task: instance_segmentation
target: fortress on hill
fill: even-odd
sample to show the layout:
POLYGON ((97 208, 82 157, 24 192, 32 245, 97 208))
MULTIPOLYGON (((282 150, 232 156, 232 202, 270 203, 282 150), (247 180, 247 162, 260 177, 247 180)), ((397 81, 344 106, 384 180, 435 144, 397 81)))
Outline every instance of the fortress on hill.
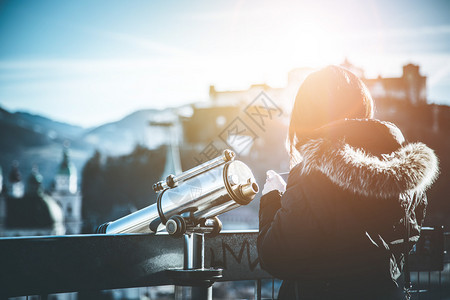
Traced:
MULTIPOLYGON (((409 64, 403 66, 403 73, 401 77, 388 78, 384 78, 380 76, 376 78, 366 78, 362 69, 353 65, 346 59, 340 66, 351 71, 365 82, 374 100, 388 100, 400 102, 417 106, 427 104, 427 100, 426 83, 427 77, 420 74, 420 69, 419 65, 409 64)), ((274 100, 282 107, 284 111, 289 110, 292 104, 297 91, 303 80, 315 69, 309 68, 299 68, 291 70, 288 74, 287 86, 279 88, 274 88, 264 83, 251 85, 248 89, 244 90, 224 91, 217 91, 214 85, 211 85, 209 89, 209 96, 212 103, 219 106, 238 105, 246 105, 256 98, 261 91, 264 91, 270 98, 274 100)))

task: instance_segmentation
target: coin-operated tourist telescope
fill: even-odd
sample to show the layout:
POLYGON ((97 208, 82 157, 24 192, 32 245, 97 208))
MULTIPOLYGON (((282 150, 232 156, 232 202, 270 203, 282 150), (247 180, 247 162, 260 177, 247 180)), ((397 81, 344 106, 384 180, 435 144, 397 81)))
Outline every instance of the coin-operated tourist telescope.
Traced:
POLYGON ((191 299, 212 299, 212 284, 222 277, 222 268, 205 268, 205 235, 214 236, 220 232, 222 225, 217 216, 240 206, 249 204, 253 200, 259 189, 254 177, 249 167, 242 162, 235 159, 235 153, 230 150, 225 150, 222 155, 218 157, 177 175, 170 175, 164 180, 153 185, 153 189, 158 193, 157 203, 147 207, 115 221, 98 226, 97 233, 115 234, 130 233, 155 233, 164 226, 171 237, 184 237, 184 261, 182 269, 169 269, 164 273, 173 280, 175 286, 191 286, 191 299))
POLYGON ((213 234, 220 232, 222 225, 217 216, 240 206, 246 205, 252 201, 259 189, 252 172, 246 164, 235 159, 235 153, 230 150, 225 150, 222 155, 218 157, 177 175, 169 175, 166 180, 155 183, 152 188, 158 193, 157 203, 149 206, 136 212, 115 221, 103 224, 97 229, 97 233, 115 234, 126 233, 147 233, 156 232, 160 224, 165 225, 167 232, 174 237, 180 237, 186 233, 199 232, 213 234))

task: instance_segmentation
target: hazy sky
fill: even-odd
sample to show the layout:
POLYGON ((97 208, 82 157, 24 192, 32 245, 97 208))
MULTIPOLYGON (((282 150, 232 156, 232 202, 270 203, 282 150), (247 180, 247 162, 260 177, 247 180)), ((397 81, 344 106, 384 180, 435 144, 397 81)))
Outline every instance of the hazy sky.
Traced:
POLYGON ((208 98, 208 85, 215 84, 218 90, 246 88, 251 84, 265 82, 273 86, 284 86, 288 70, 298 67, 319 67, 329 64, 340 64, 346 56, 354 64, 365 69, 367 77, 384 76, 401 76, 402 64, 411 63, 420 64, 422 74, 428 76, 428 98, 433 102, 450 104, 450 1, 395 1, 389 0, 347 1, 229 1, 110 1, 25 1, 0 1, 0 106, 13 110, 26 110, 71 123, 90 126, 117 119, 140 108, 172 106, 208 98))

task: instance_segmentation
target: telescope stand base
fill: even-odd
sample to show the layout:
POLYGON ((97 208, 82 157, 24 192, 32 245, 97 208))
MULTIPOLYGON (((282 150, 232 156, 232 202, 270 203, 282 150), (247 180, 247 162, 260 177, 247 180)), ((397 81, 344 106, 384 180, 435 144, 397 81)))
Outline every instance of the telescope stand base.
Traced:
POLYGON ((222 269, 190 269, 186 270, 182 269, 174 269, 170 270, 166 270, 168 277, 173 280, 175 285, 184 286, 193 286, 210 287, 216 281, 222 277, 222 269))
POLYGON ((190 269, 186 270, 182 269, 178 269, 166 270, 167 276, 173 280, 177 290, 175 295, 176 300, 186 299, 207 300, 212 300, 212 286, 214 282, 222 277, 222 269, 204 269, 190 269), (184 290, 186 286, 192 287, 190 292, 184 290), (190 297, 188 296, 190 293, 190 297))
POLYGON ((184 270, 177 269, 173 270, 167 270, 167 277, 173 280, 175 285, 188 286, 198 286, 209 287, 213 285, 218 279, 222 278, 222 269, 196 269, 184 270))

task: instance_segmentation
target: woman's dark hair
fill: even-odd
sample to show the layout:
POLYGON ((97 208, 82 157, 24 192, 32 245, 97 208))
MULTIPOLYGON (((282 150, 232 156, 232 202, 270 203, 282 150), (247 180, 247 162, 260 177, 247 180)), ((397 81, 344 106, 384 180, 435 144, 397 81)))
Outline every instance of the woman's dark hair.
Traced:
POLYGON ((349 71, 337 66, 328 66, 309 75, 302 84, 297 94, 291 115, 288 138, 288 147, 291 159, 291 167, 299 162, 299 158, 297 147, 302 144, 313 134, 315 130, 329 123, 340 120, 347 119, 372 118, 374 108, 371 96, 366 86, 359 78, 349 71))

